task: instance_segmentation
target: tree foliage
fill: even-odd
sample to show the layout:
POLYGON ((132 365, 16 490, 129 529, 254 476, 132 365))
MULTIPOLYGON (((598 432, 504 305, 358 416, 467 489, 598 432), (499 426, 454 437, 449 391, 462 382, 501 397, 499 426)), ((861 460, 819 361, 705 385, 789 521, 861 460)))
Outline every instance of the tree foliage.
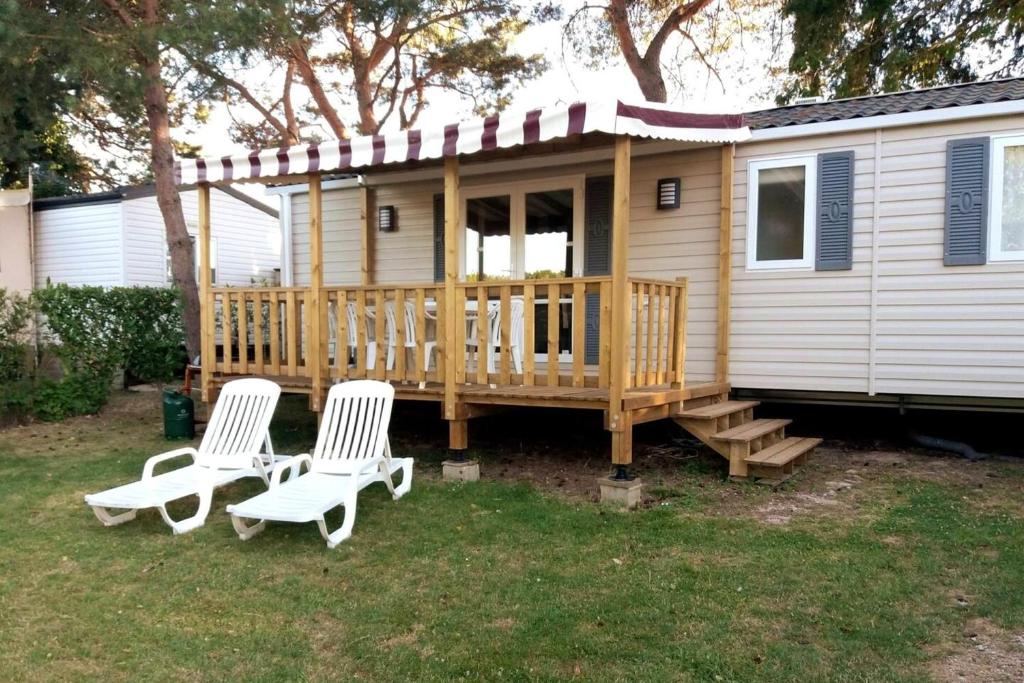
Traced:
MULTIPOLYGON (((756 43, 759 51, 772 55, 777 50, 782 34, 778 12, 779 0, 616 0, 596 4, 586 1, 570 15, 563 29, 563 42, 591 68, 602 68, 609 62, 622 57, 647 101, 667 102, 670 90, 686 91, 691 66, 696 65, 725 85, 719 71, 728 67, 730 82, 742 77, 737 67, 746 43, 756 43)), ((769 70, 769 65, 761 64, 762 70, 769 70)))
POLYGON ((324 136, 346 138, 354 132, 373 135, 387 125, 403 129, 414 126, 432 96, 447 92, 471 103, 476 112, 499 109, 508 103, 511 88, 539 73, 547 65, 540 54, 520 55, 511 44, 533 21, 559 16, 551 5, 534 3, 527 6, 493 0, 297 0, 261 3, 262 15, 246 18, 251 32, 245 46, 226 36, 218 59, 191 59, 190 66, 203 77, 193 85, 193 94, 224 100, 235 115, 233 137, 249 145, 288 144, 324 136), (255 117, 242 113, 243 105, 257 112, 255 117))
POLYGON ((954 2, 943 0, 784 0, 783 14, 792 20, 794 50, 789 67, 791 78, 779 100, 782 104, 797 95, 820 95, 846 97, 1008 76, 1020 73, 1024 57, 1024 4, 1017 0, 965 0, 954 2))

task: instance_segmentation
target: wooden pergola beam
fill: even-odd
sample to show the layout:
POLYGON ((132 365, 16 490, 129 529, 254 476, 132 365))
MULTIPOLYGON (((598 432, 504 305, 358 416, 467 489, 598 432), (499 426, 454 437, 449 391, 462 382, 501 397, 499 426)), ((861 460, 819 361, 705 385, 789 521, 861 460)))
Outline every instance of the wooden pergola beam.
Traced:
POLYGON ((456 314, 456 283, 458 276, 458 228, 460 221, 459 186, 459 161, 457 157, 446 157, 444 163, 444 226, 445 266, 444 270, 445 328, 444 340, 439 340, 443 347, 445 362, 444 416, 449 422, 450 437, 449 441, 451 449, 464 450, 468 445, 468 424, 466 419, 458 414, 456 388, 456 355, 465 351, 456 347, 455 343, 457 326, 464 318, 456 314))

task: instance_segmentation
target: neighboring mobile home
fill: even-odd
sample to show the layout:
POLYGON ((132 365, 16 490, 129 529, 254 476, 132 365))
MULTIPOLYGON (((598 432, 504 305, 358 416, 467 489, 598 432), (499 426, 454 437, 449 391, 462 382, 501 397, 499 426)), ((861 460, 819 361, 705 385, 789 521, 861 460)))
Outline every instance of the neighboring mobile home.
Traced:
MULTIPOLYGON (((78 285, 123 286, 167 286, 171 283, 164 225, 152 184, 105 192, 37 200, 34 204, 35 228, 35 286, 43 286, 48 281, 78 285)), ((210 196, 217 216, 211 235, 211 267, 216 285, 246 285, 275 282, 279 272, 281 247, 277 210, 229 186, 223 186, 210 196)), ((194 241, 197 232, 197 192, 195 188, 181 188, 180 194, 189 232, 194 241)))
POLYGON ((818 442, 785 435, 786 420, 753 420, 753 401, 731 400, 728 394, 771 393, 794 399, 1024 407, 1024 80, 1016 79, 765 110, 741 117, 685 114, 660 105, 590 104, 466 122, 436 129, 262 152, 229 160, 181 161, 182 178, 206 188, 240 178, 277 184, 285 239, 284 288, 237 293, 206 288, 206 341, 203 385, 208 399, 223 380, 238 374, 269 374, 288 390, 308 393, 316 410, 329 382, 368 375, 396 382, 399 398, 439 401, 451 426, 451 448, 466 449, 467 419, 507 404, 603 409, 616 465, 630 463, 632 424, 673 417, 730 461, 730 474, 782 477, 818 442), (214 321, 226 305, 252 322, 228 333, 214 321), (331 172, 360 173, 359 177, 320 180, 331 172))
POLYGON ((32 232, 31 199, 30 190, 0 190, 0 244, 4 245, 0 251, 0 287, 11 292, 18 292, 24 295, 32 290, 32 260, 31 237, 32 232))

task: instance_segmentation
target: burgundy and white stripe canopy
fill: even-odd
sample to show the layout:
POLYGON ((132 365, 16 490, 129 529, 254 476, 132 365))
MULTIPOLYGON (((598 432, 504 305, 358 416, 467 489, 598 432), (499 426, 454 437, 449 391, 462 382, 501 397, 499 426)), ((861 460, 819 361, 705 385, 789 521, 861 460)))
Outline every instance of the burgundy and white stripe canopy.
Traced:
POLYGON ((176 177, 179 184, 202 182, 227 182, 295 174, 363 169, 388 164, 435 159, 530 144, 594 132, 698 143, 729 143, 745 141, 751 137, 741 115, 702 114, 682 112, 651 103, 633 104, 613 100, 539 109, 516 115, 509 114, 469 120, 432 129, 414 130, 283 148, 266 149, 244 155, 217 158, 183 159, 176 163, 176 177))

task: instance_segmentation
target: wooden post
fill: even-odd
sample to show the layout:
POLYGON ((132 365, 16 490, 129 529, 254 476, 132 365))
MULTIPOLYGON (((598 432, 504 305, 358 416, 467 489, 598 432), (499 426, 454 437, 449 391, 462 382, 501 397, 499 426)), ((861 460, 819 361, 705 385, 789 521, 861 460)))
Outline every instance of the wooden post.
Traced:
POLYGON ((729 355, 731 300, 732 241, 733 178, 735 146, 730 144, 721 147, 721 183, 719 260, 716 357, 716 381, 720 383, 729 382, 729 355))
POLYGON ((374 220, 374 197, 370 188, 364 185, 360 189, 361 251, 361 285, 366 286, 374 283, 374 234, 373 230, 374 220))
POLYGON ((628 278, 629 215, 630 211, 630 164, 631 142, 627 135, 619 135, 615 141, 612 222, 611 312, 612 319, 611 330, 608 429, 613 433, 612 452, 613 463, 617 465, 629 465, 632 459, 631 436, 632 426, 630 416, 623 413, 623 396, 629 381, 628 356, 630 343, 629 336, 629 319, 631 296, 628 278))
POLYGON ((309 316, 309 333, 307 341, 307 352, 306 363, 313 365, 311 373, 311 408, 318 414, 321 410, 324 368, 321 362, 321 329, 326 323, 325 318, 326 307, 321 307, 321 292, 323 284, 322 213, 322 191, 320 174, 313 174, 309 180, 309 232, 310 254, 310 286, 309 295, 306 301, 305 315, 309 316))
POLYGON ((216 361, 215 317, 210 265, 211 214, 210 209, 210 186, 204 183, 198 186, 198 230, 200 262, 199 267, 199 287, 201 338, 201 389, 202 401, 207 403, 211 401, 211 383, 216 361))
POLYGON ((460 223, 459 188, 459 162, 457 157, 446 157, 444 165, 444 213, 445 265, 444 269, 445 321, 445 359, 444 418, 450 421, 450 448, 460 450, 467 448, 468 423, 465 417, 458 413, 456 390, 456 368, 458 354, 464 354, 466 350, 455 344, 457 326, 465 325, 464 312, 456 309, 456 283, 458 275, 458 227, 460 223))

